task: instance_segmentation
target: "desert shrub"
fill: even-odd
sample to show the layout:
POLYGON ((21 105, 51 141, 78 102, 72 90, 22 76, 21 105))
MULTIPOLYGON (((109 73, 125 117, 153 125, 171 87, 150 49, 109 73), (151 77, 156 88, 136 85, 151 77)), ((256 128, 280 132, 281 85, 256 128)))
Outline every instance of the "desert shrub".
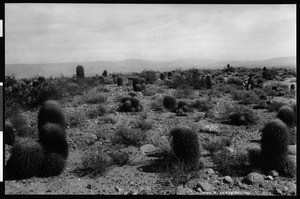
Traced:
POLYGON ((152 109, 156 111, 158 111, 163 110, 164 104, 163 106, 163 101, 159 99, 156 100, 151 102, 150 106, 151 108, 152 109))
POLYGON ((235 176, 246 175, 249 171, 248 167, 247 166, 248 158, 247 153, 242 152, 232 153, 229 151, 225 149, 223 149, 212 156, 213 163, 216 165, 216 170, 219 172, 223 175, 228 175, 235 176))
POLYGON ((278 118, 284 122, 287 126, 294 126, 296 124, 296 120, 294 111, 292 107, 286 105, 284 106, 283 106, 278 110, 277 117, 278 118))
POLYGON ((215 152, 223 150, 226 146, 230 146, 231 145, 231 141, 227 138, 223 138, 215 141, 211 141, 202 145, 205 150, 209 151, 212 156, 215 152))
POLYGON ((246 90, 237 90, 232 93, 233 95, 233 99, 236 100, 237 100, 242 104, 246 105, 250 104, 257 103, 259 99, 257 95, 254 92, 246 90))
POLYGON ((121 77, 117 77, 117 85, 119 86, 123 86, 123 79, 121 77))
POLYGON ((153 125, 153 123, 149 121, 146 120, 146 119, 142 119, 138 121, 136 125, 136 128, 139 128, 144 131, 152 129, 153 125))
POLYGON ((123 125, 122 125, 118 127, 115 133, 115 137, 113 138, 113 142, 115 143, 129 145, 138 146, 142 144, 146 139, 147 135, 145 131, 143 131, 140 129, 132 129, 127 127, 123 125))
POLYGON ((86 103, 91 104, 95 104, 102 103, 106 102, 106 96, 104 94, 100 93, 99 93, 95 90, 91 90, 89 91, 82 96, 82 101, 84 101, 86 103))
POLYGON ((90 174, 94 176, 97 175, 102 175, 111 165, 111 158, 109 155, 102 151, 94 150, 96 149, 92 149, 85 152, 85 153, 81 160, 82 168, 81 168, 84 172, 85 176, 86 174, 90 174))
POLYGON ((169 87, 170 88, 183 88, 181 87, 186 86, 186 83, 185 78, 182 74, 175 72, 177 73, 174 73, 170 82, 166 82, 166 83, 169 87))
POLYGON ((66 138, 66 134, 65 130, 61 125, 53 123, 47 123, 43 125, 42 125, 39 131, 39 141, 41 144, 47 151, 56 153, 64 157, 65 158, 67 158, 68 154, 68 144, 66 138))
POLYGON ((243 79, 241 79, 238 77, 232 77, 227 80, 227 84, 233 84, 239 86, 243 86, 244 84, 242 80, 243 79))
POLYGON ((104 70, 102 74, 102 76, 107 77, 108 73, 107 74, 107 70, 104 70))
POLYGON ((117 120, 115 118, 107 116, 106 116, 101 119, 105 122, 104 123, 116 124, 117 122, 117 120))
POLYGON ((23 127, 28 125, 27 119, 26 118, 22 113, 18 112, 16 114, 11 117, 11 123, 14 128, 18 131, 22 129, 23 127))
POLYGON ((275 120, 268 122, 264 127, 262 131, 261 147, 261 151, 262 159, 261 166, 264 171, 267 172, 271 170, 275 170, 282 174, 283 170, 283 167, 286 162, 288 153, 288 148, 287 148, 289 137, 289 132, 288 128, 285 123, 278 119, 275 119, 275 120))
POLYGON ((15 131, 12 124, 9 121, 5 121, 4 132, 4 143, 8 145, 12 145, 15 141, 15 131))
POLYGON ((179 89, 176 90, 175 94, 175 98, 178 99, 191 98, 194 94, 195 92, 194 91, 191 87, 187 86, 186 87, 179 89))
POLYGON ((166 95, 168 96, 164 96, 163 100, 163 104, 165 108, 173 110, 176 109, 177 103, 176 105, 176 101, 174 97, 170 96, 166 95))
POLYGON ((11 154, 7 162, 6 166, 7 172, 12 174, 14 176, 11 176, 11 177, 19 179, 32 177, 36 175, 37 175, 39 169, 42 164, 43 159, 44 157, 43 152, 43 148, 39 143, 34 140, 30 138, 21 138, 16 141, 13 145, 11 149, 11 154))
POLYGON ((200 152, 200 147, 197 133, 192 130, 192 129, 185 127, 176 127, 171 130, 169 134, 171 138, 171 144, 172 150, 177 158, 184 163, 184 164, 188 166, 186 167, 197 168, 199 164, 200 152))
POLYGON ((206 84, 206 80, 204 76, 203 75, 200 70, 193 68, 195 69, 190 69, 185 72, 184 82, 189 86, 193 87, 193 89, 205 89, 207 88, 206 84))
POLYGON ((283 175, 287 177, 295 177, 297 173, 297 165, 294 163, 296 163, 295 161, 297 160, 293 160, 293 158, 289 156, 288 156, 286 161, 285 162, 283 166, 283 175))
POLYGON ((273 103, 272 101, 270 105, 269 103, 268 110, 271 112, 275 112, 276 110, 276 112, 282 107, 285 105, 286 105, 286 103, 278 101, 273 101, 273 103))
POLYGON ((196 109, 201 112, 205 112, 209 110, 213 107, 213 102, 207 98, 208 99, 198 99, 194 101, 191 105, 191 107, 192 107, 196 109))
POLYGON ((50 177, 60 175, 63 171, 66 165, 66 159, 64 156, 54 152, 45 151, 44 158, 41 166, 39 170, 37 175, 40 177, 50 177))
POLYGON ((78 79, 84 78, 84 70, 83 66, 79 65, 76 67, 76 75, 78 79))
POLYGON ((244 105, 237 105, 229 109, 227 113, 228 115, 223 116, 225 120, 229 121, 231 125, 249 125, 254 124, 258 121, 258 117, 255 113, 251 108, 244 105), (228 113, 229 111, 229 115, 228 113))
POLYGON ((141 72, 141 77, 145 79, 149 78, 148 79, 148 83, 147 81, 146 84, 154 84, 154 82, 156 82, 158 78, 155 71, 147 70, 145 70, 141 72))
POLYGON ((105 105, 104 104, 100 104, 96 106, 97 107, 92 108, 87 111, 87 116, 92 119, 92 118, 104 116, 108 111, 105 105))
POLYGON ((82 123, 83 125, 86 119, 84 114, 80 111, 75 111, 71 113, 70 113, 67 118, 67 124, 71 127, 78 127, 82 125, 82 123))
POLYGON ((64 128, 65 128, 66 124, 66 121, 65 116, 59 103, 55 101, 50 100, 45 102, 44 102, 39 111, 38 116, 38 131, 40 132, 42 126, 47 123, 53 123, 58 124, 64 128))
POLYGON ((157 93, 155 91, 147 89, 144 93, 143 91, 143 95, 146 96, 153 96, 157 93))
POLYGON ((115 151, 110 152, 109 155, 110 155, 112 164, 115 165, 122 166, 128 163, 129 161, 129 157, 128 153, 120 151, 115 150, 115 151))

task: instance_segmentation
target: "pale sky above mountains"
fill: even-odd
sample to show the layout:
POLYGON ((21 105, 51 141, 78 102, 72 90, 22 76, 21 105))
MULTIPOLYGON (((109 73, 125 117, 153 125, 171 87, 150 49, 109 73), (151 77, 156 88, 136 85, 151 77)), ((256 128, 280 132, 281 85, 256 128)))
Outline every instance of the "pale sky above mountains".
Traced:
POLYGON ((129 59, 143 59, 157 61, 164 61, 180 59, 212 59, 220 61, 229 60, 262 60, 277 57, 296 56, 296 5, 291 4, 287 5, 276 4, 272 5, 240 5, 170 4, 64 4, 34 4, 30 3, 22 4, 5 3, 5 64, 22 63, 53 63, 87 61, 109 61, 129 59))

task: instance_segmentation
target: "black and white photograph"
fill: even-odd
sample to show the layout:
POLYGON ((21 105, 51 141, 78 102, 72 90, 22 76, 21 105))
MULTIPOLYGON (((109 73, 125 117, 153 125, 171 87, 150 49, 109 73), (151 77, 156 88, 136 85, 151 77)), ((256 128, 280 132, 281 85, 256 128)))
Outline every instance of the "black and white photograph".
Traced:
POLYGON ((186 4, 82 3, 5 3, 1 31, 4 40, 5 66, 3 87, 3 175, 5 195, 148 195, 285 196, 297 196, 296 136, 297 117, 296 14, 297 4, 186 4))

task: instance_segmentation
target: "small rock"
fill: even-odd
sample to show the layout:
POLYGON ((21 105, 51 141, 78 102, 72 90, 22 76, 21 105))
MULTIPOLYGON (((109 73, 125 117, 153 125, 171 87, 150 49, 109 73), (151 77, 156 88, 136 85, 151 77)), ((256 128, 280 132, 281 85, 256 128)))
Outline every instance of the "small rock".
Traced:
POLYGON ((91 189, 91 185, 89 183, 86 188, 89 189, 91 189))
POLYGON ((150 153, 156 151, 156 147, 154 145, 150 144, 147 144, 140 147, 140 149, 141 153, 145 155, 145 154, 150 153))
POLYGON ((131 186, 135 185, 134 184, 134 182, 132 181, 128 184, 131 186))
POLYGON ((140 195, 150 195, 151 193, 151 187, 147 186, 145 188, 141 189, 139 193, 137 194, 140 195))
POLYGON ((284 186, 286 187, 283 187, 283 191, 286 192, 289 190, 288 187, 284 186))
POLYGON ((194 195, 193 190, 189 188, 180 188, 182 189, 178 189, 176 193, 178 195, 194 195))
POLYGON ((273 170, 271 171, 270 171, 269 175, 272 175, 270 176, 275 177, 279 176, 279 173, 277 171, 273 170))
POLYGON ((278 195, 282 195, 282 191, 279 189, 275 189, 274 192, 274 194, 278 195))
POLYGON ((190 180, 185 184, 185 187, 194 188, 198 183, 201 179, 199 178, 195 178, 190 180))
POLYGON ((201 191, 208 192, 213 191, 215 189, 211 184, 204 182, 198 182, 197 186, 198 186, 203 190, 201 191))
POLYGON ((250 173, 241 181, 246 184, 251 185, 259 183, 262 183, 264 180, 263 176, 261 174, 254 172, 250 173))
POLYGON ((201 193, 202 191, 202 189, 200 187, 196 189, 196 191, 201 193))
POLYGON ((88 145, 92 145, 93 144, 97 141, 98 137, 94 134, 87 134, 86 137, 86 142, 88 145))
POLYGON ((272 181, 275 179, 270 175, 269 175, 265 177, 267 178, 265 179, 272 181))
POLYGON ((295 184, 291 182, 286 182, 285 185, 288 189, 290 192, 296 192, 296 184, 295 184))
POLYGON ((225 176, 224 178, 224 182, 227 183, 232 183, 233 181, 231 177, 229 176, 225 176))
POLYGON ((291 155, 296 155, 297 148, 296 145, 288 145, 288 153, 291 155))
POLYGON ((225 147, 225 151, 226 150, 231 153, 234 153, 236 151, 231 147, 225 147))
POLYGON ((204 169, 204 172, 209 175, 214 174, 214 170, 210 168, 206 168, 208 169, 204 169))
POLYGON ((120 192, 123 190, 119 187, 117 185, 115 188, 114 186, 115 191, 120 192))

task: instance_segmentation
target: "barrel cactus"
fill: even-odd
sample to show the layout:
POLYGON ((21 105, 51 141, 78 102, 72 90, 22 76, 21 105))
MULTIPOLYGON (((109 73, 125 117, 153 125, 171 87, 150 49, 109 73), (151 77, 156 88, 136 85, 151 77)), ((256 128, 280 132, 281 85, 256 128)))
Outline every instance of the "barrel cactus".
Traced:
POLYGON ((19 138, 13 145, 11 149, 11 155, 8 160, 5 168, 8 173, 12 175, 8 177, 11 178, 20 179, 29 178, 34 176, 37 175, 39 169, 42 163, 44 157, 44 153, 43 148, 38 142, 31 138, 19 138))
POLYGON ((263 170, 266 171, 275 170, 279 172, 282 172, 284 166, 287 160, 288 150, 289 130, 285 123, 278 119, 275 119, 275 120, 268 122, 264 127, 262 131, 261 150, 261 165, 263 170))
POLYGON ((85 77, 84 73, 84 69, 83 66, 79 65, 76 67, 76 75, 78 79, 81 79, 85 77))
POLYGON ((52 100, 48 100, 43 103, 39 111, 38 116, 38 130, 40 131, 42 126, 47 123, 53 123, 61 125, 64 129, 66 125, 66 119, 61 107, 58 102, 52 100))
POLYGON ((181 161, 187 165, 193 167, 191 168, 195 168, 200 165, 199 164, 200 152, 200 147, 197 133, 195 132, 191 129, 187 127, 176 127, 170 131, 171 143, 172 149, 176 157, 181 161))

